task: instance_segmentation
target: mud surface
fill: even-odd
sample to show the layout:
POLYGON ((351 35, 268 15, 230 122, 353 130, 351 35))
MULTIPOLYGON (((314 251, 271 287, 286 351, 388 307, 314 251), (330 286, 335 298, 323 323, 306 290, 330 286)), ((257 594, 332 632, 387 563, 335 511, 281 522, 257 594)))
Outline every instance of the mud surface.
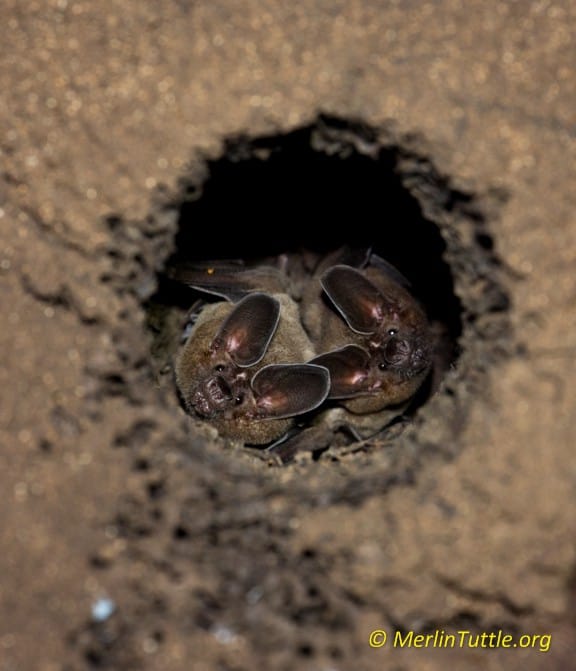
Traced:
POLYGON ((0 73, 0 285, 3 312, 0 408, 0 473, 3 495, 0 565, 0 671, 307 669, 317 671, 360 669, 575 669, 575 472, 572 460, 575 398, 576 194, 574 7, 568 2, 303 3, 88 3, 59 0, 48 5, 7 3, 0 73), (168 367, 190 295, 169 280, 174 259, 272 255, 297 247, 331 248, 357 242, 370 244, 411 279, 445 343, 441 376, 420 398, 409 420, 384 440, 330 447, 318 455, 302 454, 286 467, 267 463, 182 413, 168 367), (394 633, 462 632, 552 636, 549 650, 541 638, 533 647, 393 647, 394 633), (368 636, 376 629, 389 633, 386 646, 371 649, 368 636), (337 234, 334 224, 345 217, 350 226, 337 234))

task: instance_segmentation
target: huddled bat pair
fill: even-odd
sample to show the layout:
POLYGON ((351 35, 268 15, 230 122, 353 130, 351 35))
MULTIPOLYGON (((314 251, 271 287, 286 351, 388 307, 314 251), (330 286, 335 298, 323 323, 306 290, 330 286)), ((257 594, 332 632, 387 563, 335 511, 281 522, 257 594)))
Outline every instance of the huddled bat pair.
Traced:
POLYGON ((306 423, 317 431, 324 425, 345 425, 360 437, 381 429, 384 415, 398 414, 414 395, 430 371, 433 347, 431 332, 425 312, 411 294, 406 280, 392 266, 376 255, 340 251, 318 261, 305 282, 298 281, 294 268, 302 259, 281 256, 277 264, 248 268, 232 264, 189 268, 180 272, 178 278, 198 290, 217 295, 222 301, 207 304, 200 313, 175 362, 176 385, 187 413, 211 422, 222 436, 261 446, 282 442, 296 424, 306 423))
POLYGON ((236 438, 250 444, 261 445, 275 441, 291 427, 295 417, 315 409, 327 398, 330 386, 329 373, 325 367, 311 363, 299 363, 313 357, 314 349, 299 322, 296 304, 284 294, 271 295, 254 291, 235 303, 219 302, 207 305, 199 315, 193 329, 176 362, 176 382, 187 413, 210 421, 223 437, 236 438))

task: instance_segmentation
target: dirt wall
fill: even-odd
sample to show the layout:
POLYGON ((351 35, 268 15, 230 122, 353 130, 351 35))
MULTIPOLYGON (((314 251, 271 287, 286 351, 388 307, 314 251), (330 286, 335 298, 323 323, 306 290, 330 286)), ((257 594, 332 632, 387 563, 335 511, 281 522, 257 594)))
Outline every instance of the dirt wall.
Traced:
POLYGON ((446 668, 571 669, 574 665, 575 470, 573 462, 576 259, 574 8, 569 2, 274 2, 57 2, 5 5, 0 65, 0 284, 3 312, 0 406, 0 473, 3 494, 0 565, 0 670, 153 669, 428 669, 446 668), (382 253, 388 240, 400 261, 417 269, 430 261, 418 232, 432 226, 435 258, 448 277, 438 300, 434 276, 419 278, 449 322, 458 351, 439 386, 400 435, 379 448, 325 451, 318 460, 305 455, 280 468, 219 440, 211 430, 185 416, 169 383, 158 378, 149 308, 185 227, 187 244, 203 249, 202 236, 226 237, 249 223, 252 210, 271 226, 259 245, 275 244, 283 211, 268 194, 274 151, 290 151, 286 138, 303 129, 315 130, 282 177, 284 203, 304 203, 321 183, 322 205, 302 215, 302 237, 331 225, 340 212, 334 195, 346 190, 350 230, 371 230, 382 253), (552 636, 548 651, 541 638, 531 647, 393 646, 393 635, 463 632, 552 636), (355 160, 372 178, 370 194, 381 211, 372 222, 355 167, 335 186, 332 168, 355 160), (257 159, 260 171, 242 200, 234 186, 249 173, 232 171, 229 181, 217 181, 224 161, 241 168, 257 159), (386 196, 389 192, 413 202, 420 225, 395 220, 386 196), (369 647, 370 631, 387 631, 385 647, 369 647), (307 172, 318 152, 331 160, 307 172), (207 183, 218 187, 209 202, 207 183))

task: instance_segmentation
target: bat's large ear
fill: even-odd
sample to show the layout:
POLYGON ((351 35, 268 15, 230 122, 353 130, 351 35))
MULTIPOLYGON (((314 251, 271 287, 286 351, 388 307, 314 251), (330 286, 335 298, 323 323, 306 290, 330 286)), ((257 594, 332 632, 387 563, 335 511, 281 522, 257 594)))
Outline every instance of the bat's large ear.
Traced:
POLYGON ((375 253, 371 253, 367 265, 378 269, 394 282, 408 290, 412 290, 412 284, 396 267, 375 253))
POLYGON ((373 334, 382 320, 387 307, 387 301, 374 284, 367 279, 361 272, 351 267, 343 265, 336 265, 326 271, 321 278, 321 284, 326 293, 344 318, 351 329, 360 334, 373 334))
POLYGON ((328 398, 335 399, 351 398, 365 392, 364 384, 367 378, 370 362, 370 355, 364 348, 354 345, 349 345, 342 348, 317 356, 310 362, 327 368, 330 374, 331 386, 328 398))
POLYGON ((372 248, 368 246, 356 246, 352 247, 346 244, 339 248, 335 253, 331 255, 331 265, 345 265, 357 268, 365 268, 368 264, 373 255, 372 252, 372 248))
POLYGON ((280 419, 302 414, 315 409, 326 399, 330 388, 330 379, 328 370, 322 366, 310 364, 271 364, 263 368, 254 376, 251 385, 255 395, 256 403, 261 412, 260 419, 280 419))
POLYGON ((245 268, 239 263, 224 263, 188 265, 180 268, 172 273, 173 278, 197 290, 222 297, 232 302, 237 302, 249 294, 257 292, 278 293, 287 293, 287 280, 278 269, 271 266, 263 266, 255 268, 245 268))
POLYGON ((279 321, 280 307, 279 303, 275 298, 262 293, 255 293, 247 296, 238 303, 222 324, 212 344, 212 350, 223 349, 229 353, 234 363, 241 367, 246 367, 254 365, 262 359, 275 332, 279 321))

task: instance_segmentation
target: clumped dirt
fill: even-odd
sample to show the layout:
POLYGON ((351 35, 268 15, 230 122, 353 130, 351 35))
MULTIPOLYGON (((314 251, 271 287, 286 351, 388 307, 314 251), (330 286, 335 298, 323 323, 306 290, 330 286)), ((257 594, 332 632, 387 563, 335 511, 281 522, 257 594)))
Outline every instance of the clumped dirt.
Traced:
POLYGON ((4 313, 0 435, 4 499, 0 567, 0 671, 112 669, 307 669, 316 671, 394 668, 572 669, 574 643, 574 470, 571 464, 574 396, 574 295, 574 107, 576 92, 566 33, 569 5, 504 7, 499 3, 411 3, 374 10, 370 2, 339 8, 225 3, 102 4, 58 3, 48 10, 7 8, 9 31, 0 70, 6 102, 1 109, 0 275, 4 313), (344 244, 371 247, 406 274, 440 335, 438 373, 417 398, 406 420, 378 439, 299 454, 287 465, 266 462, 184 414, 175 393, 170 364, 194 293, 172 280, 170 269, 187 259, 256 258, 300 250, 331 251, 344 244), (551 635, 550 649, 398 648, 390 644, 395 633, 461 632, 551 635), (370 631, 386 630, 388 645, 370 648, 370 631))

